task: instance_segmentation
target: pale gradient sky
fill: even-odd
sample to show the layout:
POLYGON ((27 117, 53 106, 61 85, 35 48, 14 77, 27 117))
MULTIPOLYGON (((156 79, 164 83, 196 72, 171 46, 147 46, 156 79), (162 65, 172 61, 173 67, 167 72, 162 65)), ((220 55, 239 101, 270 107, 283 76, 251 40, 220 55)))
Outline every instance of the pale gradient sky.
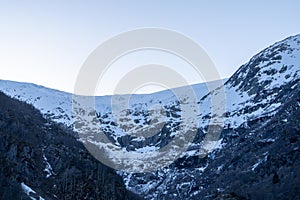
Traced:
MULTIPOLYGON (((300 33, 300 1, 294 0, 280 1, 268 0, 264 1, 252 0, 247 2, 239 1, 186 1, 162 0, 92 1, 62 1, 58 0, 48 1, 4 1, 0 0, 0 79, 30 82, 65 91, 72 92, 79 69, 90 53, 100 44, 111 37, 122 32, 144 27, 154 27, 165 28, 177 31, 191 38, 205 50, 214 62, 220 74, 224 78, 233 74, 239 66, 248 61, 254 54, 277 41, 296 34, 300 33)), ((100 94, 111 93, 108 88, 100 94)), ((195 83, 195 78, 190 80, 195 83)))

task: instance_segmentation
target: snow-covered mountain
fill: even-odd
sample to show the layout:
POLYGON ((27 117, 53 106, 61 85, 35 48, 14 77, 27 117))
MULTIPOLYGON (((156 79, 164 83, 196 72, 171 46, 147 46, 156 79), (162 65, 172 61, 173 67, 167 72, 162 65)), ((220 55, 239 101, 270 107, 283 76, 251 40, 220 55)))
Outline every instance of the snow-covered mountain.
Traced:
MULTIPOLYGON (((166 117, 162 120, 169 122, 168 127, 170 133, 176 128, 176 124, 180 123, 180 107, 177 95, 176 93, 184 93, 186 89, 185 86, 174 90, 167 90, 151 94, 139 95, 131 95, 129 108, 123 111, 130 114, 130 116, 124 116, 130 118, 131 122, 126 121, 126 123, 118 120, 118 124, 114 122, 112 106, 113 96, 95 96, 95 107, 100 122, 99 125, 103 131, 107 133, 114 143, 121 146, 125 145, 129 148, 128 136, 125 131, 118 128, 126 125, 127 132, 131 132, 135 129, 149 129, 151 126, 156 127, 154 126, 162 121, 158 121, 150 126, 150 119, 154 117, 149 114, 157 109, 152 106, 159 105, 164 109, 166 117), (127 140, 127 144, 124 144, 124 140, 127 140)), ((24 83, 4 80, 0 80, 0 90, 9 96, 14 98, 31 104, 36 108, 40 110, 45 117, 63 125, 70 127, 74 126, 74 117, 72 114, 72 94, 51 89, 29 83, 24 83)), ((200 101, 203 96, 209 92, 208 88, 206 83, 202 83, 191 86, 195 92, 196 101, 200 101)), ((210 88, 217 88, 219 85, 224 83, 227 79, 225 79, 220 81, 210 82, 210 88)), ((199 105, 199 108, 203 110, 212 103, 208 102, 204 105, 199 105)), ((135 137, 134 137, 130 139, 140 139, 135 137)), ((202 115, 199 113, 199 120, 202 115)), ((156 115, 156 120, 159 119, 156 115)), ((155 145, 160 145, 156 143, 155 145)))
MULTIPOLYGON (((213 91, 208 91, 205 83, 191 86, 195 92, 199 113, 197 117, 199 124, 196 136, 187 152, 169 166, 151 173, 141 173, 129 174, 121 172, 127 188, 150 199, 203 199, 205 194, 210 199, 216 197, 212 195, 234 195, 252 198, 259 197, 259 190, 253 195, 236 188, 239 183, 230 185, 228 181, 234 172, 242 176, 246 180, 259 170, 260 177, 255 187, 255 181, 245 187, 252 191, 271 177, 274 173, 283 172, 287 173, 288 169, 275 162, 276 154, 282 159, 289 152, 294 152, 287 156, 293 156, 290 166, 295 167, 295 162, 294 148, 299 148, 299 139, 289 145, 282 132, 282 128, 292 123, 296 131, 290 138, 299 137, 299 124, 295 124, 300 104, 299 98, 300 62, 300 34, 276 43, 262 51, 250 59, 250 61, 239 68, 230 79, 211 83, 215 86, 213 91), (202 158, 198 157, 199 149, 205 149, 203 139, 208 131, 209 125, 212 121, 212 99, 221 92, 225 90, 226 97, 218 102, 227 106, 222 114, 224 121, 223 129, 219 138, 214 138, 215 143, 210 147, 208 156, 202 158), (278 153, 280 144, 283 140, 287 146, 286 152, 278 153), (272 164, 277 167, 267 168, 272 164), (219 86, 224 81, 224 87, 219 86), (219 183, 218 178, 224 181, 219 183)), ((180 103, 171 89, 147 95, 132 95, 129 108, 124 111, 126 117, 130 116, 131 122, 115 121, 112 108, 112 96, 95 97, 97 115, 100 127, 115 145, 125 148, 129 151, 145 152, 157 150, 170 142, 174 137, 181 121, 181 110, 180 103), (163 122, 159 120, 152 122, 153 105, 160 105, 164 111, 164 125, 158 133, 146 138, 129 135, 121 130, 126 130, 130 132, 140 131, 144 128, 149 128, 163 122)), ((10 96, 31 104, 38 109, 45 117, 71 127, 75 121, 72 115, 72 94, 62 92, 31 84, 0 80, 0 90, 10 96)), ((185 87, 174 89, 184 91, 185 87)), ((271 194, 267 198, 276 197, 271 194)), ((187 96, 187 102, 191 100, 187 96)), ((286 176, 283 181, 290 176, 286 176)))
MULTIPOLYGON (((53 89, 47 88, 43 86, 37 85, 30 83, 18 82, 6 80, 0 80, 0 90, 9 96, 14 98, 31 104, 35 107, 40 110, 42 114, 56 122, 64 124, 68 126, 72 125, 73 121, 72 110, 72 94, 53 89)), ((175 95, 169 90, 164 91, 151 94, 135 95, 131 96, 132 109, 142 108, 146 110, 148 105, 152 105, 158 102, 164 103, 165 105, 172 104, 171 102, 176 100, 175 95)), ((111 96, 95 96, 96 108, 97 112, 100 112, 106 114, 111 111, 111 96)), ((202 98, 204 95, 208 93, 208 89, 205 82, 200 84, 194 85, 192 86, 198 99, 202 98)), ((216 87, 221 83, 217 81, 214 86, 214 82, 211 83, 213 87, 216 87)), ((183 90, 186 88, 178 88, 179 90, 183 90)), ((224 79, 222 83, 227 80, 228 79, 224 79)))
MULTIPOLYGON (((154 173, 129 175, 124 177, 130 190, 146 195, 150 199, 197 199, 206 194, 208 199, 213 198, 212 194, 220 194, 230 192, 229 188, 247 198, 261 198, 262 190, 256 188, 257 192, 252 188, 245 191, 236 188, 232 189, 230 181, 234 181, 232 177, 224 176, 227 180, 220 184, 217 180, 221 173, 228 172, 230 168, 235 168, 235 173, 250 179, 256 171, 259 165, 261 167, 260 176, 272 177, 274 172, 281 168, 284 173, 290 173, 274 160, 277 170, 264 167, 270 165, 270 157, 276 157, 285 160, 288 153, 298 151, 299 143, 294 142, 286 152, 279 147, 281 143, 289 144, 282 132, 283 126, 294 130, 292 138, 299 137, 299 120, 300 100, 299 89, 300 85, 300 34, 276 43, 254 56, 250 61, 239 68, 225 84, 226 103, 225 124, 220 138, 215 145, 214 150, 204 159, 199 159, 197 155, 198 151, 191 150, 183 157, 170 166, 154 173), (288 122, 297 126, 289 127, 288 122), (212 184, 217 188, 208 189, 212 184), (241 163, 237 164, 234 162, 241 159, 241 163)), ((205 135, 206 127, 211 116, 209 104, 212 95, 216 95, 220 89, 216 89, 200 99, 199 103, 201 107, 199 132, 200 136, 195 138, 194 143, 198 144, 202 134, 205 135)), ((266 198, 278 198, 277 194, 268 194, 266 198)), ((300 182, 294 179, 290 182, 300 182)), ((245 188, 242 184, 241 188, 245 188)))
POLYGON ((41 111, 42 114, 47 118, 49 118, 59 123, 62 123, 68 126, 70 126, 72 122, 72 94, 64 92, 29 83, 24 83, 4 80, 0 80, 0 86, 1 90, 6 94, 11 97, 25 102, 31 104, 36 108, 41 111))
MULTIPOLYGON (((300 60, 299 56, 300 46, 299 41, 300 36, 298 35, 286 39, 273 45, 256 55, 247 63, 239 68, 238 71, 229 79, 224 79, 226 98, 226 124, 236 128, 248 120, 262 115, 262 113, 271 114, 279 107, 282 102, 273 100, 278 99, 279 93, 288 89, 293 89, 297 84, 300 76, 298 67, 300 60)), ((4 80, 0 80, 0 90, 12 97, 26 102, 31 104, 42 112, 46 116, 57 122, 69 126, 73 123, 72 116, 72 94, 51 89, 29 83, 16 82, 4 80)), ((146 95, 135 95, 131 96, 133 104, 132 109, 140 110, 147 110, 150 106, 159 102, 166 106, 172 106, 177 97, 169 90, 164 91, 146 95)), ((210 100, 206 83, 202 83, 192 86, 199 101, 201 111, 199 114, 200 123, 204 126, 205 119, 209 118, 210 110, 210 100)), ((105 114, 111 113, 111 96, 97 96, 96 99, 96 111, 105 114)), ((216 89, 212 94, 219 93, 216 89)), ((215 82, 216 88, 220 82, 215 82)), ((183 90, 186 88, 178 88, 183 90)))

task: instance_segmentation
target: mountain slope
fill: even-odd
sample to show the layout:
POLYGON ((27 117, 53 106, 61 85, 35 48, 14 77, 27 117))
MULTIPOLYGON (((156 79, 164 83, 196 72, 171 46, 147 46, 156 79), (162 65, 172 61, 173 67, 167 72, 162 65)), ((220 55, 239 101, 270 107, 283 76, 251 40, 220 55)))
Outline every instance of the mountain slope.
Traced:
MULTIPOLYGON (((242 66, 225 84, 227 112, 225 114, 225 125, 220 138, 220 143, 205 159, 197 157, 197 151, 191 151, 185 156, 170 166, 153 173, 144 174, 124 175, 128 188, 136 192, 143 194, 150 199, 187 199, 244 198, 255 199, 259 198, 272 199, 289 199, 300 198, 298 185, 299 167, 299 107, 300 53, 300 34, 286 39, 271 46, 253 57, 250 62, 242 66), (277 176, 281 179, 280 183, 276 183, 277 176)), ((202 135, 210 121, 210 110, 208 105, 212 95, 219 93, 218 89, 201 98, 199 103, 204 109, 200 114, 200 120, 199 135, 202 135)), ((194 142, 197 143, 201 141, 201 137, 197 137, 194 142)))
POLYGON ((89 154, 82 144, 76 140, 73 133, 69 130, 64 129, 52 122, 45 120, 38 110, 27 104, 10 98, 0 92, 0 166, 0 196, 4 199, 91 199, 135 199, 136 197, 126 190, 121 178, 111 169, 101 164, 89 154))

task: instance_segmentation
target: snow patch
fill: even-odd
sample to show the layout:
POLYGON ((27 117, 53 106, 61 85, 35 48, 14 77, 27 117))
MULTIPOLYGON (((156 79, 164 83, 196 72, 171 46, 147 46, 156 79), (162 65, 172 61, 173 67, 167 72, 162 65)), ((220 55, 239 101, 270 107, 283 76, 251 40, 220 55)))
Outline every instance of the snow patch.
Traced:
POLYGON ((46 156, 43 154, 43 158, 44 162, 46 165, 44 170, 46 173, 46 178, 48 178, 52 175, 56 175, 53 171, 52 167, 48 161, 47 160, 46 156))
POLYGON ((37 195, 37 193, 23 182, 22 181, 21 186, 23 190, 25 194, 26 193, 30 199, 35 200, 46 200, 40 196, 37 195), (38 196, 38 198, 37 198, 33 196, 38 196))

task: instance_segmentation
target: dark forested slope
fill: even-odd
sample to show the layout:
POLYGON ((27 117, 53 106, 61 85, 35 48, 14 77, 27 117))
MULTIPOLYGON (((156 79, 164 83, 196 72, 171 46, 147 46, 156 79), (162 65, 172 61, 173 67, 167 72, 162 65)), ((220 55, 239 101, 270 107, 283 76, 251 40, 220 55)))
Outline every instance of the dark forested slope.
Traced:
POLYGON ((122 179, 111 169, 103 165, 92 157, 87 151, 81 143, 77 141, 73 134, 52 122, 45 120, 40 113, 30 105, 8 97, 0 92, 0 195, 1 199, 28 199, 32 198, 39 199, 43 198, 46 199, 135 199, 136 197, 125 189, 122 179))

